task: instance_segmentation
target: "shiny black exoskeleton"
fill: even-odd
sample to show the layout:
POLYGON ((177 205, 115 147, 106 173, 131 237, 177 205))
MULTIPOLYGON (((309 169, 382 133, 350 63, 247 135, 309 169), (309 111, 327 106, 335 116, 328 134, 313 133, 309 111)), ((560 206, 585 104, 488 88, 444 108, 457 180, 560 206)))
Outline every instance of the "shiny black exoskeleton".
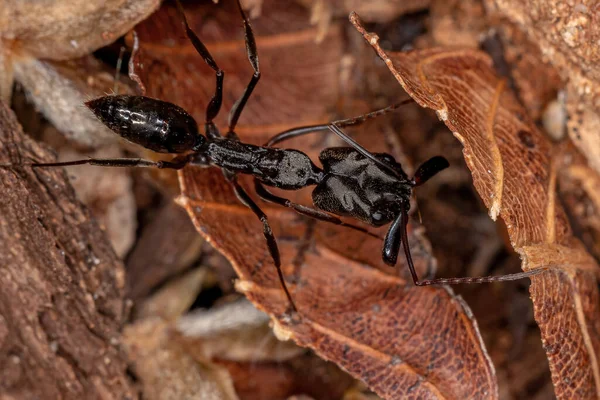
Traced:
MULTIPOLYGON (((269 225, 268 218, 237 181, 236 173, 253 175, 256 193, 264 200, 290 208, 305 216, 354 229, 375 236, 364 228, 343 222, 338 216, 351 217, 373 226, 381 226, 391 223, 384 241, 382 257, 387 264, 395 266, 401 243, 404 248, 408 266, 415 285, 475 283, 517 279, 535 274, 540 270, 495 277, 433 279, 420 281, 414 268, 407 239, 407 225, 412 189, 424 183, 438 172, 448 167, 448 162, 442 157, 435 157, 427 161, 417 169, 411 180, 391 155, 370 153, 342 131, 341 127, 361 124, 366 120, 393 110, 408 101, 355 118, 327 124, 295 128, 276 135, 263 147, 240 142, 235 133, 235 127, 242 111, 260 77, 260 73, 255 40, 248 20, 238 0, 237 4, 244 23, 247 54, 254 73, 245 91, 230 111, 228 133, 223 137, 213 122, 221 107, 224 75, 204 45, 188 25, 181 5, 176 1, 187 34, 197 51, 215 72, 216 82, 215 92, 207 107, 204 135, 200 134, 196 121, 183 109, 170 103, 142 96, 119 95, 102 97, 85 103, 105 125, 125 139, 157 152, 179 154, 170 161, 154 161, 139 159, 90 159, 52 163, 29 163, 33 167, 48 167, 86 164, 119 167, 150 167, 180 169, 187 165, 212 165, 222 168, 240 201, 252 210, 263 224, 263 232, 283 289, 293 310, 297 310, 283 277, 277 243, 269 225), (330 131, 335 133, 351 146, 324 149, 319 156, 322 168, 315 165, 306 154, 298 150, 276 148, 272 146, 289 139, 310 133, 330 131), (287 190, 295 190, 314 185, 312 197, 315 208, 297 204, 271 193, 264 185, 287 190)), ((13 167, 16 165, 0 165, 0 167, 13 167)), ((130 76, 136 77, 130 68, 130 76)))
POLYGON ((164 153, 180 153, 199 148, 205 141, 203 136, 199 134, 196 121, 183 109, 171 103, 139 96, 119 95, 121 96, 107 96, 92 100, 85 103, 105 125, 125 139, 157 152, 164 153))

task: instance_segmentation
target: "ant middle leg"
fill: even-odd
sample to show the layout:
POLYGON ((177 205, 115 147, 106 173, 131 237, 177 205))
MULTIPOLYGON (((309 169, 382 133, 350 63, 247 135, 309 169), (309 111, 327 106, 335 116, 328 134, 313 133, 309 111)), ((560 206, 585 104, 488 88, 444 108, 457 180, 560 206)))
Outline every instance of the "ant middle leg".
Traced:
POLYGON ((248 207, 259 219, 263 225, 263 234, 266 240, 269 252, 276 268, 279 279, 282 287, 289 302, 290 306, 294 312, 298 311, 286 284, 281 265, 281 259, 276 239, 269 224, 267 216, 242 187, 237 180, 237 176, 229 171, 223 170, 225 176, 232 185, 236 195, 242 204, 248 207))
POLYGON ((362 227, 343 222, 342 220, 330 214, 320 210, 295 203, 287 199, 278 196, 269 191, 260 181, 255 178, 254 181, 256 192, 260 198, 268 202, 274 203, 292 209, 299 214, 321 221, 327 222, 332 224, 349 228, 371 236, 381 240, 382 238, 362 227))

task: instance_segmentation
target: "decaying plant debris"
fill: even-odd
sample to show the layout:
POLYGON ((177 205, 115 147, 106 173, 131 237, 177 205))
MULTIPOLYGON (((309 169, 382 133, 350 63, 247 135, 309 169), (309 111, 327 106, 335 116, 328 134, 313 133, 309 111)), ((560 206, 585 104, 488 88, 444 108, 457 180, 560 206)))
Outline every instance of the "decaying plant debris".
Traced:
MULTIPOLYGON (((349 132, 370 150, 390 152, 406 169, 440 153, 450 160, 452 167, 417 191, 408 235, 419 275, 458 276, 498 275, 539 268, 547 270, 530 281, 456 287, 415 288, 406 274, 398 276, 380 260, 381 242, 371 237, 304 218, 283 208, 262 203, 279 240, 284 270, 300 313, 290 316, 256 217, 240 204, 219 170, 187 167, 179 172, 93 169, 0 169, 2 185, 0 230, 0 397, 25 398, 273 399, 524 398, 600 398, 598 262, 600 258, 600 179, 598 129, 597 23, 600 9, 584 2, 566 5, 556 0, 380 1, 245 0, 256 36, 262 77, 236 129, 243 141, 259 145, 282 130, 352 116, 411 97, 417 102, 349 132), (348 12, 355 11, 369 23, 363 28, 355 14, 348 22, 348 12)), ((0 163, 52 159, 48 146, 62 159, 96 155, 156 157, 121 141, 95 121, 81 102, 112 91, 115 61, 121 44, 131 45, 131 35, 111 45, 135 25, 141 50, 134 60, 148 95, 181 105, 200 122, 214 89, 214 76, 186 38, 173 3, 152 1, 74 2, 66 10, 60 0, 47 5, 44 13, 35 12, 33 2, 7 1, 0 14, 0 93, 16 112, 0 105, 0 163)), ((224 101, 218 124, 227 125, 227 113, 253 73, 245 54, 242 25, 233 0, 183 2, 191 24, 225 72, 224 101)), ((287 143, 316 159, 321 148, 342 144, 329 135, 317 134, 287 143)), ((310 205, 310 191, 284 193, 294 201, 310 205)), ((136 85, 122 76, 118 89, 121 93, 136 93, 136 85)))

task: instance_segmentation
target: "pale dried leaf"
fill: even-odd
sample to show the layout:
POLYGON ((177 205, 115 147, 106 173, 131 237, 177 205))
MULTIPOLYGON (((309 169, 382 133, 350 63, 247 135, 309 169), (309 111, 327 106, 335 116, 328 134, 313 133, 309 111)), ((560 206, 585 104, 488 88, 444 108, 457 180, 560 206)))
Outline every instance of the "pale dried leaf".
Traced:
POLYGON ((203 266, 189 271, 178 278, 169 281, 165 286, 148 298, 144 300, 136 317, 139 319, 145 319, 151 317, 159 317, 166 321, 171 321, 180 317, 187 311, 199 294, 205 284, 210 281, 209 270, 203 266))
POLYGON ((83 56, 113 42, 154 11, 159 5, 159 0, 74 0, 67 2, 56 0, 40 2, 36 0, 4 0, 0 10, 0 43, 17 57, 30 56, 28 57, 56 60, 65 60, 83 56))
POLYGON ((296 346, 291 342, 282 342, 277 339, 269 327, 269 316, 257 309, 248 300, 229 304, 210 310, 197 310, 180 318, 177 324, 177 328, 182 334, 181 340, 185 343, 185 347, 194 354, 198 354, 207 359, 219 358, 225 360, 248 362, 276 361, 282 362, 300 354, 304 350, 296 346))
POLYGON ((129 357, 133 364, 133 369, 141 381, 144 398, 162 400, 196 399, 219 400, 237 400, 238 398, 227 370, 214 364, 207 360, 199 362, 189 355, 185 349, 174 338, 171 326, 158 318, 154 318, 138 322, 125 328, 123 335, 123 343, 129 357))
MULTIPOLYGON (((29 97, 39 111, 67 138, 85 146, 94 147, 117 142, 119 137, 98 121, 85 105, 85 101, 106 94, 113 86, 113 72, 109 72, 100 62, 90 56, 74 61, 58 63, 54 62, 41 61, 33 59, 15 64, 14 68, 15 78, 24 88, 29 97)), ((126 86, 121 85, 122 92, 126 92, 126 86)))

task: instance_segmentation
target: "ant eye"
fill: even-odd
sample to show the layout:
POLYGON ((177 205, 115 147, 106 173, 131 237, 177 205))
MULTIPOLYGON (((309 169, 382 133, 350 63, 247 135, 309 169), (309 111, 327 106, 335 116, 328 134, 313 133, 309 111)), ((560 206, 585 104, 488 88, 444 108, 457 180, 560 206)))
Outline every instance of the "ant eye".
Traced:
POLYGON ((383 216, 380 212, 376 212, 372 214, 372 219, 375 221, 380 221, 383 217, 383 216))

